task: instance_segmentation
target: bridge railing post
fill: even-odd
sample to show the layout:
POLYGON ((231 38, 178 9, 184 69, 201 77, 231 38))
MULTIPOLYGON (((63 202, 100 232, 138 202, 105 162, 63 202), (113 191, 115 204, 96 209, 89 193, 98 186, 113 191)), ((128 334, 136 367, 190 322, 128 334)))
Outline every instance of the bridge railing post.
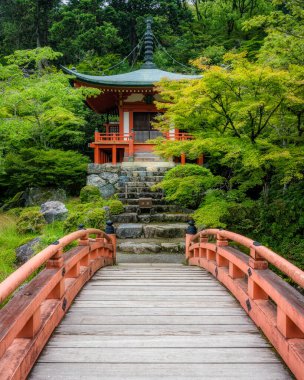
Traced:
POLYGON ((267 269, 268 267, 268 262, 262 257, 257 253, 255 247, 263 245, 258 242, 255 241, 251 247, 250 248, 250 253, 249 266, 254 269, 261 270, 267 269))
MULTIPOLYGON (((80 266, 84 266, 88 267, 90 262, 90 246, 89 235, 90 234, 86 233, 79 239, 78 244, 78 246, 88 246, 88 252, 80 261, 80 266)), ((81 225, 79 226, 79 230, 85 230, 85 226, 81 225)))
MULTIPOLYGON (((216 263, 218 267, 229 267, 229 261, 220 255, 218 251, 216 253, 216 263)), ((228 246, 229 243, 227 239, 221 236, 219 232, 216 236, 216 246, 219 247, 223 247, 228 246)))
MULTIPOLYGON (((47 261, 46 266, 47 269, 62 268, 64 267, 63 251, 62 247, 59 247, 57 252, 56 253, 52 258, 47 261)), ((60 299, 63 297, 65 290, 64 275, 65 271, 63 268, 63 275, 62 277, 56 286, 55 286, 47 297, 47 299, 60 299)), ((57 244, 57 242, 56 242, 52 244, 57 244)))
MULTIPOLYGON (((255 247, 260 246, 261 246, 261 244, 255 241, 251 247, 250 246, 250 250, 249 267, 255 270, 266 270, 268 267, 268 262, 262 257, 257 253, 255 247)), ((257 283, 252 280, 250 272, 249 271, 248 282, 248 294, 251 299, 259 299, 266 300, 270 297, 269 296, 257 283)))
POLYGON ((106 223, 106 227, 105 232, 111 239, 113 247, 113 251, 112 255, 113 265, 115 265, 117 260, 116 255, 116 250, 117 240, 114 227, 112 221, 108 220, 106 223))
POLYGON ((197 229, 193 220, 189 220, 191 221, 188 221, 188 226, 186 231, 185 242, 185 252, 186 260, 190 260, 189 259, 191 255, 190 250, 191 241, 193 237, 197 232, 197 229))

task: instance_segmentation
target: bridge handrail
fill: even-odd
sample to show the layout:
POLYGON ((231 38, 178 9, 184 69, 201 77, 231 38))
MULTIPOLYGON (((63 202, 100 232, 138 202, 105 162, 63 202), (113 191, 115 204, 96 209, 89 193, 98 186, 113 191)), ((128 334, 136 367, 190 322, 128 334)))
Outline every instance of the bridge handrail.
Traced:
POLYGON ((186 255, 189 265, 195 265, 206 269, 232 293, 257 326, 261 329, 276 349, 298 380, 304 380, 304 297, 298 289, 293 287, 267 267, 269 262, 286 274, 296 283, 303 288, 304 272, 274 252, 255 241, 246 237, 230 231, 219 229, 205 229, 196 234, 191 234, 193 227, 188 230, 186 237, 186 255), (229 245, 229 240, 249 249, 249 255, 240 251, 237 247, 229 245))
POLYGON ((58 253, 58 251, 62 249, 71 243, 78 239, 85 237, 89 234, 90 235, 95 235, 100 238, 105 238, 111 245, 111 239, 102 231, 98 229, 88 229, 84 230, 80 230, 69 234, 60 239, 54 244, 50 245, 44 249, 34 256, 9 276, 2 282, 0 284, 0 304, 9 296, 32 274, 44 264, 48 260, 58 253))
POLYGON ((25 379, 51 334, 62 319, 76 296, 84 285, 101 267, 115 264, 116 252, 116 237, 113 231, 108 234, 98 229, 82 229, 65 236, 43 250, 18 269, 4 281, 0 285, 1 300, 4 300, 15 290, 32 274, 44 264, 45 268, 36 275, 31 281, 24 285, 0 311, 0 376, 1 380, 25 379), (79 245, 63 253, 63 248, 77 240, 79 245), (95 234, 94 239, 88 237, 95 234))
POLYGON ((299 268, 288 261, 287 260, 270 249, 251 239, 236 233, 227 230, 215 229, 205 229, 194 235, 191 241, 194 242, 198 240, 199 238, 207 236, 216 236, 233 241, 251 250, 251 256, 255 255, 254 254, 254 250, 261 258, 263 258, 273 265, 278 269, 285 274, 301 287, 304 287, 304 272, 299 268))

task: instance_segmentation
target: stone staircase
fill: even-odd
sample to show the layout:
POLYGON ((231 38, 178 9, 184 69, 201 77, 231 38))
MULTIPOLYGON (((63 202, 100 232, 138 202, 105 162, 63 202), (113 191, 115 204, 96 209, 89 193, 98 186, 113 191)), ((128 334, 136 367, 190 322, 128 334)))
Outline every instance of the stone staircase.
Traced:
POLYGON ((181 206, 170 205, 165 201, 163 191, 161 190, 152 191, 151 187, 161 181, 164 177, 165 173, 169 168, 161 168, 138 167, 133 170, 129 169, 121 172, 120 179, 118 186, 118 197, 124 204, 125 212, 112 217, 116 230, 118 241, 118 253, 133 253, 137 254, 148 253, 184 253, 184 240, 185 232, 189 218, 190 210, 181 210, 181 206), (139 198, 152 198, 152 210, 147 209, 145 210, 139 208, 139 198))

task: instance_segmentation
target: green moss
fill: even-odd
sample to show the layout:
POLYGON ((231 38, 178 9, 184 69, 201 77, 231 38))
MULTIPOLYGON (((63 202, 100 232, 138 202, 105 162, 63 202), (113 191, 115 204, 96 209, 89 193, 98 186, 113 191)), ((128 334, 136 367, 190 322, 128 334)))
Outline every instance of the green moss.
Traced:
POLYGON ((106 205, 110 207, 110 213, 113 215, 121 214, 124 210, 124 208, 123 203, 119 200, 113 199, 106 202, 106 205))
POLYGON ((106 212, 102 208, 98 208, 94 207, 95 208, 86 208, 81 211, 75 211, 70 214, 63 224, 64 232, 67 233, 77 230, 81 224, 87 228, 93 228, 104 229, 106 220, 106 212))
POLYGON ((101 197, 99 189, 96 187, 91 185, 87 185, 82 188, 80 192, 80 199, 81 203, 88 203, 97 201, 101 199, 101 197))
POLYGON ((43 216, 39 211, 33 210, 24 210, 21 214, 17 221, 17 229, 18 233, 22 234, 31 233, 41 233, 43 228, 46 224, 46 222, 43 216))

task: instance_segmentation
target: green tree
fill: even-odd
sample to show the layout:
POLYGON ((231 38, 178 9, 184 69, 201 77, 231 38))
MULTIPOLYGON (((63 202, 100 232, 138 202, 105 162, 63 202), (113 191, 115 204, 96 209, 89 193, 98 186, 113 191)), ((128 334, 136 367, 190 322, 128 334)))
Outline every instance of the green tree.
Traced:
POLYGON ((304 61, 303 55, 304 49, 304 3, 300 0, 272 0, 274 10, 267 15, 259 15, 245 22, 243 26, 244 30, 251 30, 264 29, 267 34, 265 41, 259 53, 259 57, 260 61, 276 67, 281 67, 288 68, 290 64, 303 65, 304 61))
POLYGON ((60 72, 50 65, 51 60, 57 59, 58 54, 48 48, 38 48, 31 51, 17 51, 12 55, 7 57, 8 65, 0 65, 0 91, 2 95, 0 99, 0 180, 4 190, 10 192, 19 190, 29 186, 45 186, 58 185, 62 182, 68 191, 73 192, 83 185, 85 174, 85 167, 88 159, 83 156, 71 151, 67 152, 61 151, 71 149, 82 150, 85 143, 84 131, 85 123, 84 99, 88 96, 93 96, 100 91, 93 89, 73 89, 69 83, 69 77, 60 72), (41 66, 41 62, 49 63, 41 66))
POLYGON ((34 48, 48 45, 50 17, 59 4, 61 0, 2 0, 0 4, 0 30, 1 40, 0 38, 1 55, 12 53, 14 50, 25 49, 32 49, 34 48))

